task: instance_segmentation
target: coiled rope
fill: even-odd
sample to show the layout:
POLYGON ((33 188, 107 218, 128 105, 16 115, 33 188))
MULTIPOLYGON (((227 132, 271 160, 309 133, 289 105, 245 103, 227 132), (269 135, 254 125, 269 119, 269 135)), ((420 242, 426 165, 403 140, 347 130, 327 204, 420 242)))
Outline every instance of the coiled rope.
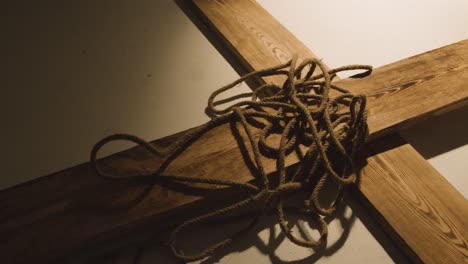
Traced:
MULTIPOLYGON (((134 180, 151 177, 186 183, 199 183, 228 186, 245 190, 245 197, 224 208, 190 219, 177 227, 171 235, 170 246, 175 256, 186 261, 193 261, 203 259, 231 242, 231 238, 223 240, 196 254, 188 255, 176 247, 176 237, 186 228, 235 211, 257 202, 262 201, 276 211, 279 225, 287 238, 299 246, 317 248, 325 243, 328 234, 327 223, 324 218, 332 214, 341 200, 344 186, 354 183, 358 172, 355 159, 368 134, 366 122, 366 97, 362 95, 355 95, 331 82, 337 73, 350 70, 363 70, 365 71, 350 78, 362 78, 372 73, 372 67, 364 65, 351 65, 328 70, 319 59, 306 59, 299 64, 296 57, 284 64, 250 73, 231 83, 217 90, 209 97, 206 113, 211 117, 210 121, 186 134, 173 143, 170 150, 157 170, 149 173, 138 173, 124 177, 103 171, 97 162, 97 153, 107 143, 117 140, 127 140, 140 145, 154 155, 161 155, 150 143, 133 135, 117 134, 109 136, 96 143, 91 152, 90 162, 99 176, 113 180, 134 180), (165 170, 192 142, 214 127, 229 122, 239 122, 244 129, 251 147, 257 172, 255 183, 242 183, 211 177, 201 178, 165 174, 165 170), (287 223, 284 207, 284 199, 293 193, 306 193, 306 199, 301 211, 319 223, 317 228, 321 237, 315 241, 302 239, 293 235, 287 223), (240 94, 229 99, 215 100, 219 95, 247 80, 266 76, 286 76, 283 85, 265 84, 252 93, 240 94), (319 198, 325 190, 326 182, 333 182, 337 185, 334 202, 328 207, 322 206, 319 198), (277 180, 273 183, 267 175, 262 162, 262 155, 266 153, 276 159, 276 172, 277 180), (293 151, 300 154, 301 158, 293 173, 286 174, 286 159, 293 151), (261 124, 261 133, 253 133, 251 120, 261 124), (262 98, 258 96, 266 90, 273 91, 273 95, 262 98), (271 143, 272 134, 280 135, 279 142, 271 143), (222 110, 216 106, 233 103, 222 110), (232 102, 240 98, 249 98, 236 102, 232 102)), ((256 217, 249 228, 256 222, 256 217)))

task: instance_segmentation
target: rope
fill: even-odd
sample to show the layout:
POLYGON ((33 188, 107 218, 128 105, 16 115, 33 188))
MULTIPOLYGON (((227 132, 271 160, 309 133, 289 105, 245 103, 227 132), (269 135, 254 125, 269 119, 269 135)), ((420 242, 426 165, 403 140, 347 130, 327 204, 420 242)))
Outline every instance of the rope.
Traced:
MULTIPOLYGON (((232 242, 232 238, 225 239, 196 254, 188 255, 176 247, 178 234, 192 225, 199 224, 220 216, 232 213, 251 204, 263 203, 263 212, 270 207, 275 209, 280 226, 286 237, 299 246, 317 248, 326 242, 328 231, 326 217, 333 214, 341 200, 344 186, 355 183, 358 171, 355 164, 356 156, 365 141, 368 132, 366 122, 366 97, 362 95, 355 95, 331 82, 337 73, 350 70, 363 70, 365 71, 350 78, 361 78, 370 74, 373 67, 362 65, 352 65, 328 70, 319 59, 306 59, 299 64, 296 57, 284 64, 250 73, 231 83, 217 90, 209 97, 206 113, 211 117, 210 121, 186 134, 174 142, 157 170, 149 173, 138 173, 124 177, 108 173, 102 170, 97 161, 97 153, 107 143, 117 140, 126 140, 138 144, 154 155, 162 156, 150 143, 133 135, 117 134, 109 136, 96 143, 91 152, 91 164, 99 176, 113 180, 131 180, 146 179, 150 177, 188 183, 200 183, 227 186, 244 190, 245 197, 225 207, 186 221, 173 230, 169 243, 175 256, 186 261, 200 260, 232 242), (246 134, 253 153, 257 181, 253 183, 242 183, 216 178, 203 178, 169 175, 164 172, 170 164, 192 143, 212 128, 229 122, 239 122, 246 134), (304 240, 293 235, 287 223, 284 207, 284 202, 287 197, 296 193, 305 193, 304 204, 300 209, 302 213, 317 221, 320 237, 317 241, 304 240), (219 95, 235 87, 246 80, 269 76, 286 76, 283 86, 272 84, 264 84, 253 92, 242 94, 226 99, 216 100, 219 95), (338 186, 335 195, 335 199, 330 206, 322 206, 320 199, 327 183, 334 183, 338 186), (264 154, 276 158, 276 170, 277 180, 268 177, 263 165, 264 154), (300 161, 291 173, 286 172, 286 157, 294 152, 300 156, 300 161), (260 99, 258 95, 266 90, 273 91, 273 95, 260 99), (259 134, 252 130, 252 120, 262 127, 259 134), (280 135, 280 140, 274 144, 268 142, 273 134, 280 135), (217 108, 228 103, 232 103, 224 108, 217 108), (240 97, 245 100, 232 102, 240 97)), ((246 229, 251 228, 258 220, 259 214, 246 229)))

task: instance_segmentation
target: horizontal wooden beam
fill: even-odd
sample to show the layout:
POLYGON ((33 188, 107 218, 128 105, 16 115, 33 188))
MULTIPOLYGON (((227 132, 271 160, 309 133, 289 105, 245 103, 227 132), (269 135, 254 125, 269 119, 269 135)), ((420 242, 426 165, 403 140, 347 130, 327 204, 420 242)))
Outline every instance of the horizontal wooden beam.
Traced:
MULTIPOLYGON (((17 263, 34 261, 39 262, 57 258, 73 250, 119 237, 149 224, 163 223, 203 198, 207 192, 187 193, 177 186, 155 186, 150 189, 144 185, 110 182, 100 179, 93 173, 88 164, 84 164, 8 189, 0 193, 0 207, 2 211, 0 222, 1 259, 17 263)), ((251 179, 249 168, 239 160, 244 160, 229 126, 221 126, 209 132, 193 145, 172 164, 169 171, 183 175, 201 177, 215 173, 223 178, 245 182, 251 179)), ((140 148, 135 148, 109 156, 102 160, 104 166, 124 174, 133 170, 149 170, 158 168, 162 157, 153 157, 140 148)), ((461 42, 411 59, 413 63, 431 64, 431 60, 438 57, 445 60, 442 69, 453 68, 466 55, 468 42, 461 42)), ((403 85, 409 81, 417 79, 417 75, 397 81, 392 80, 393 87, 387 87, 389 79, 385 79, 385 71, 378 75, 384 80, 374 79, 375 87, 369 87, 368 94, 384 93, 385 96, 375 97, 371 100, 391 101, 399 93, 386 91, 395 91, 394 86, 403 85)), ((404 122, 409 115, 413 121, 445 106, 440 104, 415 115, 411 113, 392 113, 383 109, 376 111, 371 107, 371 115, 378 113, 391 116, 401 116, 396 119, 404 122)), ((156 147, 163 152, 182 133, 152 142, 156 147)), ((430 80, 424 80, 402 91, 412 90, 416 95, 420 89, 437 89, 430 80)), ((464 100, 467 95, 457 89, 447 104, 453 104, 464 100)), ((468 72, 462 66, 451 72, 451 78, 466 78, 468 72)), ((405 60, 393 64, 392 70, 408 71, 408 64, 405 60)), ((439 68, 428 69, 428 75, 440 76, 439 68)), ((274 162, 266 160, 268 170, 274 172, 274 162)), ((343 81, 343 85, 354 87, 361 86, 354 82, 343 81)), ((370 126, 380 127, 374 133, 385 131, 386 127, 379 126, 370 122, 370 126)), ((390 125, 394 127, 401 124, 397 122, 390 125)), ((293 158, 289 163, 295 163, 293 158)))
POLYGON ((374 71, 371 77, 357 82, 352 79, 343 80, 340 84, 354 92, 362 93, 368 95, 370 112, 369 119, 369 128, 372 135, 371 140, 409 126, 415 122, 430 118, 432 113, 452 110, 467 105, 468 89, 468 50, 467 45, 468 39, 445 47, 428 52, 403 60, 398 63, 393 63, 379 68, 374 71))

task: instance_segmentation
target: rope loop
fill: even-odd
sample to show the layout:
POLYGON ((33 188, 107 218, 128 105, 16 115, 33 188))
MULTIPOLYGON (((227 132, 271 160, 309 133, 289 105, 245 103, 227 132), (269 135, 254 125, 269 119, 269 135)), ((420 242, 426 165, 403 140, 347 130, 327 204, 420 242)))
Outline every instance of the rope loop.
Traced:
POLYGON ((184 230, 192 225, 201 224, 224 215, 230 214, 255 202, 264 201, 266 206, 258 209, 257 215, 247 229, 252 227, 266 208, 274 208, 278 218, 278 222, 286 237, 299 246, 315 248, 325 245, 328 233, 327 224, 324 219, 332 214, 342 199, 344 187, 355 182, 359 172, 355 162, 356 157, 365 142, 368 132, 366 121, 366 96, 359 94, 354 94, 332 82, 338 72, 353 70, 363 71, 350 78, 364 78, 372 72, 372 67, 365 65, 350 65, 328 70, 320 60, 314 58, 306 59, 299 63, 297 57, 293 57, 290 61, 267 69, 252 72, 213 92, 210 97, 205 111, 211 120, 205 124, 192 130, 174 142, 169 152, 162 154, 150 143, 133 135, 117 134, 109 136, 96 143, 91 152, 90 163, 98 175, 111 180, 131 180, 151 177, 189 183, 200 183, 225 186, 247 190, 244 197, 222 208, 186 221, 176 228, 171 236, 170 243, 174 255, 185 261, 193 261, 203 259, 232 242, 231 237, 223 240, 198 253, 187 255, 176 247, 177 236, 184 230), (247 142, 250 146, 256 171, 257 182, 253 183, 240 183, 209 176, 202 178, 167 174, 165 170, 188 146, 212 128, 231 122, 239 123, 247 136, 247 142), (160 167, 153 172, 137 173, 123 177, 106 172, 99 165, 96 154, 105 144, 116 140, 125 140, 135 143, 154 155, 163 157, 160 167), (283 205, 287 198, 295 194, 305 194, 304 203, 301 210, 305 216, 316 222, 320 238, 314 242, 293 236, 287 224, 287 216, 283 205), (262 85, 250 93, 240 93, 234 96, 222 99, 217 98, 245 81, 272 76, 285 78, 282 85, 267 83, 262 85), (320 201, 323 193, 328 191, 327 183, 336 185, 335 197, 330 206, 324 207, 320 201), (272 175, 268 175, 264 167, 265 156, 276 159, 276 172, 272 175), (287 169, 287 158, 295 154, 301 161, 292 169, 287 169), (270 95, 260 98, 268 90, 270 95))

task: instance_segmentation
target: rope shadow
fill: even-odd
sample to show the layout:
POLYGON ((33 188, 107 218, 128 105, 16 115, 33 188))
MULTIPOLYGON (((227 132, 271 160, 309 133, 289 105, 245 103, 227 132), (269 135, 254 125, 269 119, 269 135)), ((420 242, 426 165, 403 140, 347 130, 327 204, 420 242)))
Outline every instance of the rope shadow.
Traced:
MULTIPOLYGON (((254 247, 264 255, 268 257, 273 264, 297 264, 314 263, 324 256, 330 256, 342 248, 349 236, 351 228, 355 221, 356 217, 354 211, 351 216, 347 218, 344 214, 346 207, 344 203, 335 214, 327 219, 327 224, 334 220, 339 222, 343 229, 342 233, 336 241, 330 245, 323 245, 314 250, 311 249, 312 253, 304 258, 290 261, 282 259, 277 252, 279 248, 286 239, 286 236, 281 231, 277 236, 277 221, 276 217, 271 215, 265 216, 253 230, 241 237, 237 237, 233 243, 226 247, 216 252, 211 256, 201 262, 203 264, 212 264, 217 263, 226 255, 237 252, 242 252, 254 247), (259 237, 259 233, 264 230, 268 230, 268 240, 266 243, 259 237)), ((288 222, 290 229, 297 225, 300 234, 305 239, 310 239, 309 230, 305 230, 304 226, 301 227, 300 218, 295 217, 288 222)), ((291 246, 298 247, 292 243, 291 246)))

